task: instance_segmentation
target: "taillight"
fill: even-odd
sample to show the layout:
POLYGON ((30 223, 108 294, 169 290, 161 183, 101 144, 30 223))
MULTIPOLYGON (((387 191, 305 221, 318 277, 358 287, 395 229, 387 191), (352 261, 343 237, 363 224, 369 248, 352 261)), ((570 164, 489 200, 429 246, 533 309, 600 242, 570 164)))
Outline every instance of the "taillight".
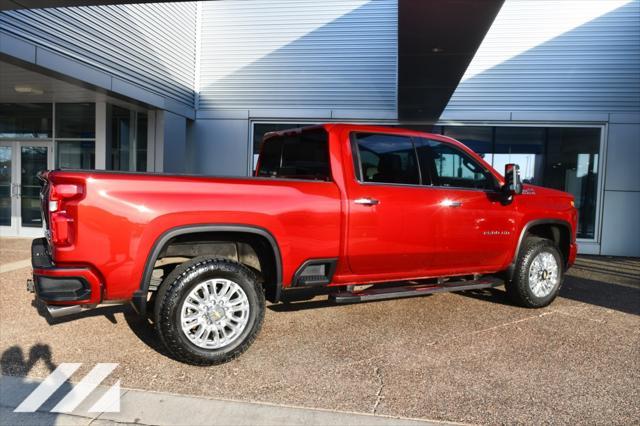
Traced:
POLYGON ((70 207, 72 201, 81 198, 84 192, 83 186, 78 184, 53 184, 50 189, 49 200, 50 227, 52 243, 58 246, 66 246, 71 245, 74 239, 74 218, 70 207))

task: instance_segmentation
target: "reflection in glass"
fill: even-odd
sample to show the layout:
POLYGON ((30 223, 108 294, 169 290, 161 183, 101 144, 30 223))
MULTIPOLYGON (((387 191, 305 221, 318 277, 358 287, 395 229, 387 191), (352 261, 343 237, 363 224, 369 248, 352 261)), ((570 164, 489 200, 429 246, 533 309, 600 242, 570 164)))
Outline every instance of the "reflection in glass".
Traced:
POLYGON ((11 195, 12 161, 12 148, 8 146, 0 146, 0 226, 11 226, 11 195))
POLYGON ((0 103, 0 138, 9 139, 21 139, 52 138, 52 104, 6 103, 0 103))
POLYGON ((147 171, 147 129, 148 123, 147 114, 138 112, 137 115, 136 140, 136 171, 147 171))
POLYGON ((95 138, 95 103, 56 103, 56 138, 80 138, 91 139, 95 138))
POLYGON ((131 126, 130 111, 126 109, 115 106, 110 106, 111 125, 110 130, 110 143, 109 145, 110 151, 108 168, 112 170, 129 171, 131 137, 130 130, 131 126))
POLYGON ((21 210, 22 226, 27 227, 38 227, 42 226, 42 219, 40 211, 40 184, 36 173, 47 169, 47 147, 33 146, 21 146, 21 210))
POLYGON ((596 209, 600 136, 600 129, 594 128, 549 128, 547 158, 544 176, 544 186, 550 187, 572 193, 575 197, 575 205, 579 212, 577 237, 582 238, 594 238, 596 209))
POLYGON ((57 141, 57 153, 56 164, 58 168, 77 169, 95 169, 95 143, 92 141, 57 141))
POLYGON ((444 135, 455 139, 463 143, 486 160, 491 165, 493 160, 492 156, 493 150, 493 128, 486 126, 449 126, 444 129, 444 135))
POLYGON ((255 123, 253 126, 253 167, 252 172, 255 172, 258 158, 262 145, 263 138, 266 133, 277 131, 309 126, 311 124, 289 123, 281 123, 277 124, 269 123, 255 123))
POLYGON ((546 129, 539 127, 497 127, 495 131, 495 143, 493 161, 493 167, 502 173, 506 164, 513 163, 519 164, 520 168, 521 177, 524 183, 543 185, 544 152, 546 129))

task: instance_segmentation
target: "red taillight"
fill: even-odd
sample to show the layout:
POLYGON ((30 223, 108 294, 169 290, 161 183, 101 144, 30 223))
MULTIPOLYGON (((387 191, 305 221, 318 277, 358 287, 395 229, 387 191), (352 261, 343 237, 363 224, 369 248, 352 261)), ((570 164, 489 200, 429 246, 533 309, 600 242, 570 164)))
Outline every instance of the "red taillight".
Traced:
POLYGON ((66 246, 71 245, 74 239, 74 220, 73 213, 76 207, 70 208, 73 201, 82 197, 84 190, 82 185, 76 184, 53 184, 50 189, 49 198, 50 227, 52 243, 58 246, 66 246))

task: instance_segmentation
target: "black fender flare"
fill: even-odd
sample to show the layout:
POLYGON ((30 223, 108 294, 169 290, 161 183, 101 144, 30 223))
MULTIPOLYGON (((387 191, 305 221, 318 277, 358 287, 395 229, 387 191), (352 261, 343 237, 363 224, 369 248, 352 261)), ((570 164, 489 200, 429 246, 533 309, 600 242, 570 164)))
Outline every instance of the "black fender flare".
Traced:
POLYGON ((524 242, 524 237, 531 228, 535 226, 548 224, 549 225, 559 225, 565 227, 569 234, 569 243, 573 241, 572 229, 570 223, 567 221, 559 219, 537 219, 527 222, 523 227, 520 233, 514 254, 511 262, 506 270, 507 278, 508 282, 512 280, 514 275, 517 262, 520 251, 524 242))
POLYGON ((171 228, 162 233, 155 241, 147 257, 138 289, 133 294, 131 302, 137 313, 145 316, 147 308, 147 297, 154 265, 164 246, 172 239, 180 235, 209 232, 232 233, 246 233, 260 236, 265 238, 269 243, 273 251, 275 260, 276 280, 276 296, 277 302, 280 298, 282 287, 282 263, 281 252, 278 244, 274 236, 267 230, 257 226, 237 224, 199 224, 195 225, 188 225, 171 228))

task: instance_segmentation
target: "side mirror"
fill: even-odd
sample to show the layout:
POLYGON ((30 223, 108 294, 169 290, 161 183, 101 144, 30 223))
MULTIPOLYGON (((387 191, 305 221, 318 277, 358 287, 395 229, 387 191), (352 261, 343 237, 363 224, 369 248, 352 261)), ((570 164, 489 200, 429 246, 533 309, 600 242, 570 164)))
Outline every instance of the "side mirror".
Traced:
POLYGON ((514 195, 521 194, 523 189, 519 168, 518 164, 511 163, 505 165, 505 184, 503 190, 506 195, 514 195))

